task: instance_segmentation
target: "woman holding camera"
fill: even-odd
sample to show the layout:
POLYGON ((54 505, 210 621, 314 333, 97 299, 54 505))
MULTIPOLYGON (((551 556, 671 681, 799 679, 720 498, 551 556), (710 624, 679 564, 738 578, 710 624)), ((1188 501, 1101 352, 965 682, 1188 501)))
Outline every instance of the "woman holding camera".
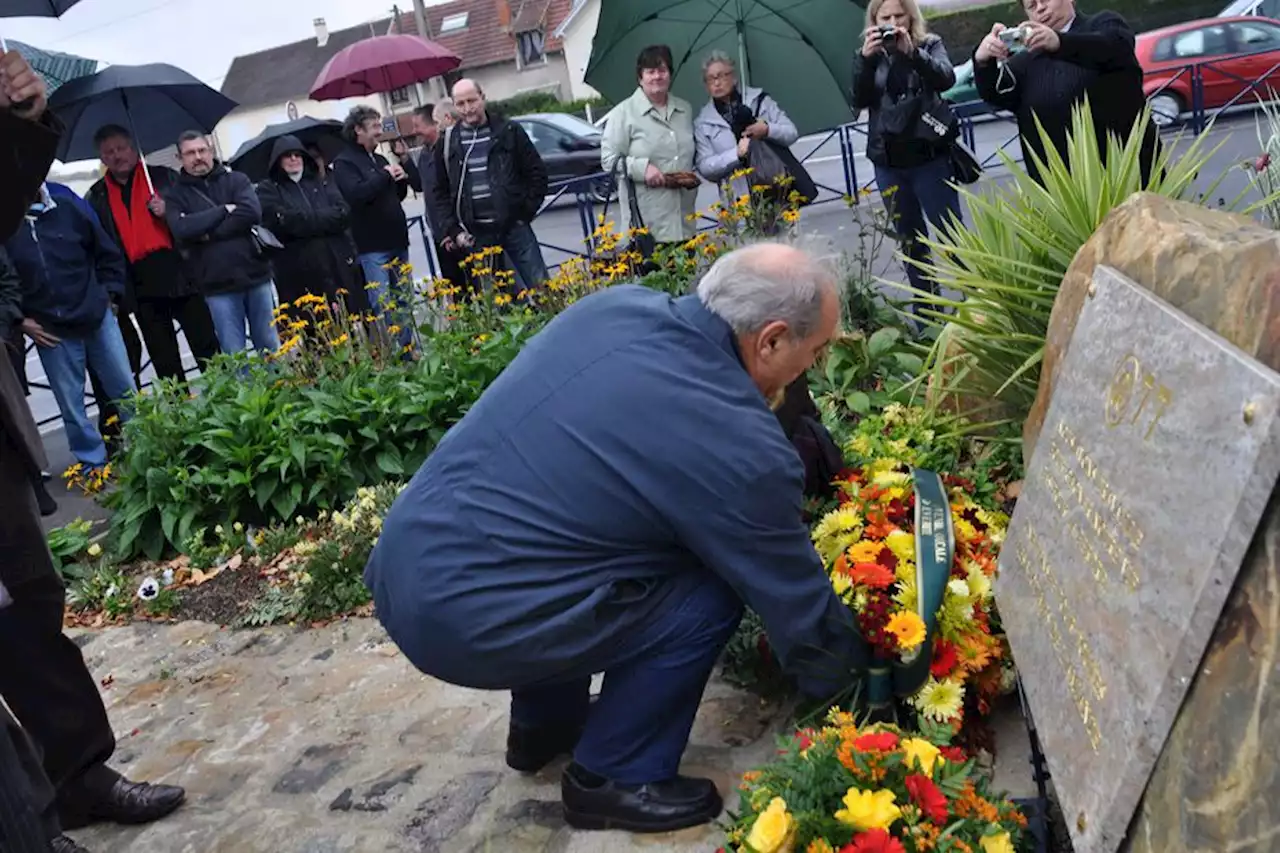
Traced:
POLYGON ((937 229, 953 215, 960 217, 958 193, 952 184, 953 172, 949 150, 950 139, 939 140, 921 119, 923 112, 937 102, 938 95, 955 85, 955 74, 941 38, 928 32, 916 0, 870 0, 867 7, 867 29, 853 68, 852 103, 855 112, 869 109, 867 156, 874 166, 877 182, 909 261, 905 265, 908 279, 915 290, 939 295, 937 284, 912 262, 928 262, 929 252, 920 239, 926 236, 930 221, 937 229))

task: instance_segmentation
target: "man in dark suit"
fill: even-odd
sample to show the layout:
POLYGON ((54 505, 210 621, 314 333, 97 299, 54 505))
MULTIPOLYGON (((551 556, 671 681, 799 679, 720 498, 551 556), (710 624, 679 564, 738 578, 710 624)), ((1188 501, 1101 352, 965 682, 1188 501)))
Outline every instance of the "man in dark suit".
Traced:
MULTIPOLYGON (((77 646, 61 633, 65 591, 49 555, 31 482, 46 464, 42 443, 9 358, 0 358, 0 648, 8 650, 0 659, 0 850, 10 853, 86 853, 60 830, 102 819, 136 823, 157 819, 177 807, 185 796, 181 788, 132 783, 105 765, 116 744, 100 695, 77 646), (28 734, 44 755, 37 761, 28 734)), ((45 85, 16 52, 0 53, 0 238, 8 238, 21 224, 31 197, 39 189, 53 160, 60 127, 46 113, 45 85)), ((0 326, 21 317, 17 280, 6 263, 0 269, 0 326)))
MULTIPOLYGON (((1074 0, 1024 0, 1023 7, 1030 19, 1021 25, 1019 44, 1011 48, 1000 36, 1008 27, 997 22, 974 53, 974 79, 983 101, 1016 114, 1028 172, 1039 181, 1039 173, 1031 154, 1044 158, 1045 151, 1035 119, 1039 118, 1055 150, 1065 159, 1073 109, 1087 98, 1095 124, 1099 155, 1105 161, 1108 135, 1127 140, 1145 104, 1142 69, 1135 55, 1135 35, 1125 20, 1115 12, 1104 11, 1090 16, 1077 13, 1074 0)), ((1158 135, 1154 126, 1148 125, 1143 145, 1141 166, 1144 183, 1149 179, 1158 150, 1158 135)))

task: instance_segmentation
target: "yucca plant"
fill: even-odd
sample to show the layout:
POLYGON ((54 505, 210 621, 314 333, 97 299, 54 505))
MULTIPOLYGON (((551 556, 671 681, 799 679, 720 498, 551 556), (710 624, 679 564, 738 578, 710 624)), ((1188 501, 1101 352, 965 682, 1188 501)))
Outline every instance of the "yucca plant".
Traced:
MULTIPOLYGON (((1224 142, 1210 147, 1209 127, 1174 154, 1176 145, 1162 144, 1149 180, 1143 181, 1139 159, 1150 122, 1149 110, 1138 117, 1126 141, 1110 134, 1105 164, 1098 155, 1094 118, 1087 102, 1075 109, 1065 159, 1056 151, 1043 127, 1038 127, 1047 154, 1042 158, 1029 151, 1041 176, 1040 183, 1002 151, 1001 155, 1013 178, 1006 186, 976 192, 960 187, 970 212, 969 223, 952 220, 933 240, 927 240, 933 260, 919 266, 944 288, 961 294, 955 301, 917 292, 922 317, 939 332, 924 366, 933 393, 961 397, 966 412, 995 404, 1003 417, 1024 421, 1036 397, 1050 315, 1061 282, 1075 255, 1113 209, 1139 190, 1189 202, 1212 197, 1225 174, 1197 193, 1194 182, 1224 142)), ((1248 215, 1266 206, 1268 199, 1245 205, 1248 190, 1223 206, 1248 215)))

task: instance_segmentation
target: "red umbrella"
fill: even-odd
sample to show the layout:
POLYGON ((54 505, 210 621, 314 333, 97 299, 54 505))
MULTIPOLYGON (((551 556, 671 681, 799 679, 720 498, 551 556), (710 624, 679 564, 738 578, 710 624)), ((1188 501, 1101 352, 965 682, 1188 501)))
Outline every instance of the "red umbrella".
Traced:
POLYGON ((310 92, 310 98, 317 101, 334 100, 396 90, 438 76, 459 66, 462 59, 447 48, 418 36, 401 34, 373 37, 356 43, 342 50, 329 60, 316 79, 310 92))

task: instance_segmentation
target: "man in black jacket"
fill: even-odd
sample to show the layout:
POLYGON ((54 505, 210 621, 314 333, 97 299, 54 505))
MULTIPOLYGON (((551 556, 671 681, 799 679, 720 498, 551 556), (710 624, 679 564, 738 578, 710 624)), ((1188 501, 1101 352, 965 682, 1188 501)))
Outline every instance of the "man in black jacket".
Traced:
POLYGON ((412 292, 403 270, 409 263, 407 218, 401 205, 409 190, 407 170, 375 152, 381 133, 381 115, 371 108, 360 106, 352 109, 345 121, 342 133, 348 144, 332 163, 333 178, 351 208, 352 231, 368 291, 369 300, 380 318, 399 327, 399 342, 402 347, 412 346, 412 292))
POLYGON ((436 177, 435 162, 436 152, 441 143, 441 127, 435 115, 440 108, 427 104, 414 110, 411 116, 413 132, 422 141, 419 148, 406 151, 402 161, 408 176, 408 183, 414 191, 423 195, 424 211, 434 246, 439 267, 439 277, 459 286, 465 285, 467 279, 462 272, 461 262, 466 255, 455 246, 448 248, 444 245, 444 235, 434 202, 436 177))
MULTIPOLYGON (((165 194, 177 179, 172 169, 145 165, 125 128, 109 124, 96 132, 95 139, 106 174, 88 190, 86 197, 106 231, 126 255, 128 270, 126 290, 132 298, 126 301, 134 308, 156 375, 181 381, 186 375, 174 324, 179 322, 187 342, 201 367, 218 352, 217 338, 207 306, 187 277, 182 261, 165 221, 165 194)), ((119 319, 127 323, 123 310, 119 319)))
POLYGON ((482 89, 474 80, 463 78, 453 86, 453 102, 462 120, 447 132, 435 155, 434 202, 446 249, 501 246, 515 270, 519 290, 538 288, 549 277, 531 222, 538 213, 548 190, 547 170, 539 154, 523 129, 516 123, 489 113, 482 89))
POLYGON ((178 145, 184 168, 166 194, 166 217, 171 233, 187 257, 187 273, 205 297, 222 351, 229 353, 242 352, 246 346, 245 326, 247 321, 254 347, 261 352, 273 352, 280 347, 273 316, 274 298, 271 268, 252 232, 261 222, 261 208, 252 184, 245 175, 227 169, 215 159, 205 134, 190 130, 181 135, 178 145))
MULTIPOLYGON (((1038 117, 1058 153, 1065 158, 1073 108, 1087 98, 1095 123, 1100 157, 1105 161, 1108 134, 1126 140, 1145 105, 1142 70, 1135 54, 1135 35, 1124 18, 1107 10, 1090 16, 1077 13, 1074 0, 1024 0, 1024 8, 1031 20, 1023 23, 1020 44, 1027 49, 1014 52, 999 36, 1007 27, 998 22, 974 53, 974 79, 981 97, 993 106, 1013 112, 1017 118, 1028 172, 1039 181, 1039 171, 1030 155, 1044 156, 1045 152, 1036 123, 1038 117)), ((1149 124, 1143 144, 1141 167, 1144 182, 1149 179, 1158 149, 1158 133, 1149 124)))

